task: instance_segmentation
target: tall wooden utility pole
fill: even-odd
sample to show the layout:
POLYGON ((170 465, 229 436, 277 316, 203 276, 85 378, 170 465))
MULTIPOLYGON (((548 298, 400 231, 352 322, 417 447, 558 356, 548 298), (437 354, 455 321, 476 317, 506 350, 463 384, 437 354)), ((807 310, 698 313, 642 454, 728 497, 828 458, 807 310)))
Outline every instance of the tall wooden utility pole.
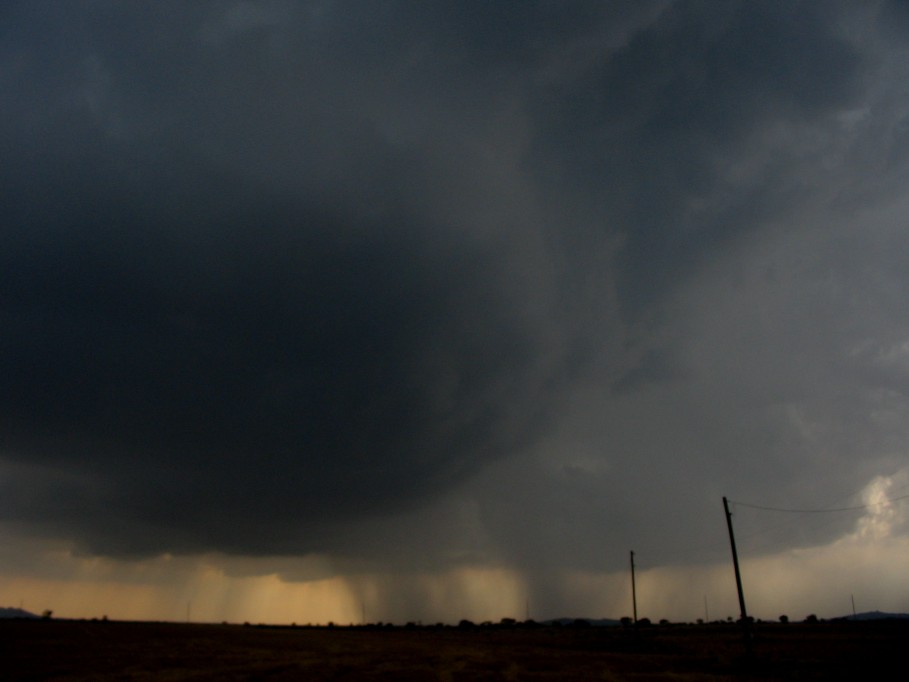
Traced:
POLYGON ((727 497, 723 496, 723 502, 730 542, 734 566, 737 590, 741 614, 741 619, 747 652, 750 656, 751 650, 751 630, 746 608, 737 553, 732 523, 732 516, 729 510, 727 497))
POLYGON ((634 624, 637 624, 637 614, 636 595, 635 574, 634 555, 634 551, 630 551, 630 561, 631 573, 632 585, 633 607, 633 620, 634 624))

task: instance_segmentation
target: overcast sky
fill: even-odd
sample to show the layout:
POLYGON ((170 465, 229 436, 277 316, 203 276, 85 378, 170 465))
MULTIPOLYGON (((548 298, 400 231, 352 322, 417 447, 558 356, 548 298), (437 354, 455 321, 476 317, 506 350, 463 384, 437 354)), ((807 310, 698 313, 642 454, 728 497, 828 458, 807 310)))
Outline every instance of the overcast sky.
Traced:
POLYGON ((849 592, 865 595, 868 608, 909 610, 904 583, 880 578, 909 541, 905 501, 909 480, 909 7, 901 1, 377 2, 334 1, 144 2, 27 0, 0 8, 0 232, 0 603, 87 612, 77 599, 91 587, 92 607, 135 617, 175 617, 209 585, 293 595, 295 612, 248 607, 196 607, 199 617, 279 620, 445 618, 488 616, 625 615, 627 552, 635 550, 649 585, 653 617, 699 618, 706 593, 735 613, 721 498, 779 509, 859 508, 849 512, 797 515, 733 505, 758 611, 847 611, 849 592))

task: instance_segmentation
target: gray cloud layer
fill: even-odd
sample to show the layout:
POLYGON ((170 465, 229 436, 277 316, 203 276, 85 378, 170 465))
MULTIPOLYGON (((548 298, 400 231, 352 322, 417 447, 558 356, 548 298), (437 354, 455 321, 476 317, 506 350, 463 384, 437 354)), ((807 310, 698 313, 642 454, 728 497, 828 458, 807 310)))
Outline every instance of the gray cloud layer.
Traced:
POLYGON ((447 562, 469 557, 528 566, 601 566, 642 541, 667 562, 700 537, 721 538, 719 495, 824 501, 857 489, 872 476, 904 466, 906 337, 901 206, 905 176, 906 15, 901 4, 795 3, 335 3, 8 3, 3 11, 0 77, 8 104, 0 125, 3 251, 0 255, 0 434, 0 519, 44 534, 67 537, 93 553, 120 555, 216 550, 239 554, 330 552, 354 560, 447 562))

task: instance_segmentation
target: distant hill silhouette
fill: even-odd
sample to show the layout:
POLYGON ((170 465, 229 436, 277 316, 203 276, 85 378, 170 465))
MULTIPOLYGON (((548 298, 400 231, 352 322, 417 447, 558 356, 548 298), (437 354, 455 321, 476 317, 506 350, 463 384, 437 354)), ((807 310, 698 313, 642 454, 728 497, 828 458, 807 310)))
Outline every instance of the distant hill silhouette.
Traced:
POLYGON ((857 621, 888 620, 898 620, 909 619, 909 614, 899 613, 889 613, 878 611, 871 611, 843 617, 844 620, 857 621))
POLYGON ((38 619, 38 616, 20 608, 8 607, 0 607, 0 618, 5 619, 38 619))

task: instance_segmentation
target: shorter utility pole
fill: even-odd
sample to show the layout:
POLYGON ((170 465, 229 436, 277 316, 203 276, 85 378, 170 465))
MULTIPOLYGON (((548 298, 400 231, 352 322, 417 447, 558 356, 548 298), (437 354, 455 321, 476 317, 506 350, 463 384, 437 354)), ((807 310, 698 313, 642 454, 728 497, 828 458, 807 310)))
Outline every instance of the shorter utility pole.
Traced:
POLYGON ((637 613, 636 596, 635 573, 634 555, 634 551, 630 551, 630 560, 631 574, 632 586, 633 608, 633 621, 636 626, 637 623, 637 613))
POLYGON ((751 630, 746 608, 737 553, 732 522, 732 516, 729 510, 727 497, 723 496, 723 501, 732 554, 741 615, 741 619, 746 649, 746 653, 750 656, 752 652, 751 637, 751 630))

